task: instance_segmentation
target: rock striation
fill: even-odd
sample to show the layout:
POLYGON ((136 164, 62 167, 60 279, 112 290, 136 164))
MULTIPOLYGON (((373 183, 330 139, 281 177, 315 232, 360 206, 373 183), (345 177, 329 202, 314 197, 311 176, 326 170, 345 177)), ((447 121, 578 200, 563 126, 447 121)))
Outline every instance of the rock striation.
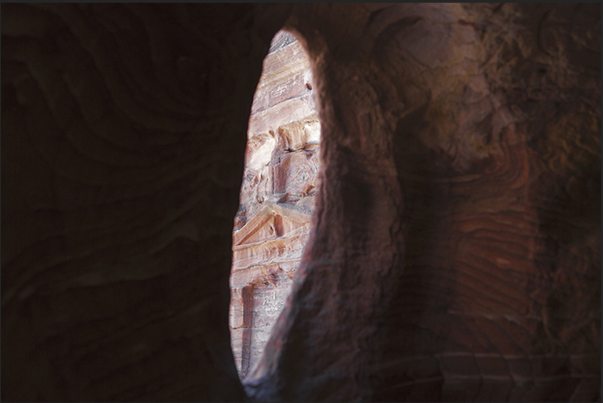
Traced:
POLYGON ((601 130, 601 4, 554 3, 240 4, 2 4, 1 8, 2 58, 2 278, 1 339, 2 401, 257 401, 261 402, 374 401, 601 401, 601 130), (273 319, 296 260, 295 242, 303 243, 303 216, 316 199, 315 210, 304 250, 283 309, 257 365, 251 353, 265 323, 273 319), (230 342, 229 310, 231 294, 239 299, 239 351, 245 343, 247 375, 241 383, 230 342), (312 96, 320 118, 320 171, 313 197, 310 156, 317 130, 312 96), (309 55, 312 83, 292 37, 274 36, 282 27, 295 34, 309 55))
POLYGON ((600 29, 599 6, 432 4, 395 4, 351 6, 318 4, 296 6, 285 27, 303 39, 311 61, 321 123, 322 166, 313 228, 286 305, 275 326, 264 354, 244 383, 247 393, 259 401, 600 401, 600 29))
POLYGON ((307 55, 294 36, 281 30, 273 39, 269 53, 265 59, 261 78, 254 98, 249 126, 244 176, 241 188, 240 206, 235 219, 233 239, 233 262, 231 278, 231 299, 230 318, 231 342, 236 364, 240 376, 243 380, 258 360, 269 338, 271 329, 283 307, 308 236, 317 185, 317 177, 319 165, 320 127, 312 94, 312 75, 307 55))

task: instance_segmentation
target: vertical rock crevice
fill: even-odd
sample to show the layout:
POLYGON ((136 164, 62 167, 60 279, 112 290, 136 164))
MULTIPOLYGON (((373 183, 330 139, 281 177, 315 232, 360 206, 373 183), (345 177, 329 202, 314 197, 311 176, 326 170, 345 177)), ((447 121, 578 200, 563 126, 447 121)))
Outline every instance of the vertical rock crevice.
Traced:
POLYGON ((244 176, 241 188, 239 209, 235 221, 233 236, 233 264, 231 276, 231 342, 240 378, 244 379, 259 359, 275 322, 283 307, 307 240, 314 206, 320 155, 320 127, 312 93, 312 75, 307 55, 301 45, 292 34, 280 30, 273 39, 270 50, 264 61, 263 71, 255 95, 250 119, 244 176))

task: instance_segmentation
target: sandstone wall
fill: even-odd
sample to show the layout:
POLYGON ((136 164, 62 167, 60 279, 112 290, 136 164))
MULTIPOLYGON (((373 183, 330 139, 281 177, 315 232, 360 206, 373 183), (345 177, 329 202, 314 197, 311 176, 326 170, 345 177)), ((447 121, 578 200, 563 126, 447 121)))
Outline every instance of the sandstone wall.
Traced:
POLYGON ((253 96, 271 40, 287 18, 291 6, 238 4, 1 4, 2 101, 2 221, 1 401, 245 401, 230 347, 228 318, 232 231, 243 170, 247 124, 253 96))
MULTIPOLYGON (((2 52, 2 401, 589 401, 601 401, 600 362, 601 297, 600 210, 601 45, 600 4, 487 3, 309 4, 3 4, 1 8, 2 52), (314 88, 281 103, 280 116, 291 120, 253 132, 270 134, 303 116, 303 95, 315 92, 321 123, 321 169, 311 232, 288 298, 258 365, 241 385, 230 344, 229 313, 233 221, 239 205, 250 110, 272 37, 283 27, 296 32, 311 57, 314 88)), ((239 246, 272 229, 274 238, 266 246, 275 260, 282 242, 301 226, 286 207, 306 201, 291 190, 281 203, 241 204, 239 246)), ((240 289, 241 301, 252 301, 264 285, 240 289)), ((252 342, 254 309, 243 319, 252 342)))
POLYGON ((296 6, 284 27, 298 34, 310 56, 321 125, 321 171, 312 231, 288 299, 261 359, 244 383, 247 393, 258 401, 378 401, 600 401, 600 6, 525 4, 363 4, 357 6, 317 3, 296 6))
POLYGON ((245 377, 260 356, 269 337, 271 329, 283 307, 308 236, 310 221, 313 210, 319 159, 320 127, 312 94, 312 77, 308 58, 299 42, 291 34, 281 31, 274 38, 268 55, 265 59, 262 75, 255 94, 249 124, 245 169, 240 198, 240 206, 235 221, 233 240, 233 263, 231 279, 231 310, 230 314, 231 340, 236 363, 241 378, 245 377))

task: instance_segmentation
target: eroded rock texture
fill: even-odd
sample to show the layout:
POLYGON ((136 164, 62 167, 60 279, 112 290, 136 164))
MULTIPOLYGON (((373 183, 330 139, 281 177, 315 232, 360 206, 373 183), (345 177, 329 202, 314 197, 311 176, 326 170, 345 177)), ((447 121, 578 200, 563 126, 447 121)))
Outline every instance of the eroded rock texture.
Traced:
POLYGON ((281 31, 274 38, 268 55, 265 59, 263 71, 253 102, 249 129, 245 169, 241 191, 239 210, 235 219, 233 242, 233 264, 231 276, 231 341, 236 364, 241 378, 245 378, 262 353, 273 325, 281 311, 291 286, 293 276, 299 265, 303 249, 307 241, 317 185, 320 127, 312 94, 312 77, 309 60, 301 44, 289 33, 281 31))
POLYGON ((230 350, 228 318, 232 225, 237 208, 244 157, 247 125, 253 96, 271 40, 287 17, 290 6, 137 4, 2 4, 2 401, 241 401, 245 399, 230 350))
MULTIPOLYGON (((125 4, 2 4, 2 9, 2 400, 83 401, 241 401, 245 399, 229 343, 228 313, 233 221, 240 203, 250 209, 239 217, 241 225, 253 223, 262 210, 276 231, 294 230, 295 221, 277 220, 308 188, 273 179, 284 200, 239 203, 251 102, 272 37, 284 24, 308 50, 321 129, 321 159, 314 219, 293 287, 259 364, 246 380, 246 393, 258 401, 600 401, 600 122, 601 32, 599 4, 303 4, 299 5, 125 4)), ((305 108, 301 100, 298 107, 283 111, 282 118, 305 108)), ((256 133, 270 133, 258 119, 256 133)))
POLYGON ((322 128, 322 157, 324 164, 317 201, 316 222, 288 301, 258 368, 248 379, 247 390, 260 400, 331 401, 489 401, 600 400, 600 5, 462 5, 456 4, 340 5, 297 6, 286 26, 303 38, 312 61, 322 128))

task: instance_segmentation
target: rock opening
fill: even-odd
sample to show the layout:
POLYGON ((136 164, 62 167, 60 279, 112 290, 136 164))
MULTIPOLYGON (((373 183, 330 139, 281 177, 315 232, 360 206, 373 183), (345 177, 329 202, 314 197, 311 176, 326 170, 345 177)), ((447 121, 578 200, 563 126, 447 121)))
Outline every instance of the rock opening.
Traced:
POLYGON ((308 237, 316 190, 316 184, 319 167, 320 126, 312 93, 312 75, 308 58, 303 48, 294 36, 284 31, 279 31, 273 39, 269 52, 264 61, 262 74, 254 98, 249 123, 244 176, 241 188, 239 209, 236 215, 233 232, 233 263, 230 282, 231 286, 230 325, 232 347, 239 376, 244 379, 259 359, 270 335, 271 329, 283 308, 308 237))

